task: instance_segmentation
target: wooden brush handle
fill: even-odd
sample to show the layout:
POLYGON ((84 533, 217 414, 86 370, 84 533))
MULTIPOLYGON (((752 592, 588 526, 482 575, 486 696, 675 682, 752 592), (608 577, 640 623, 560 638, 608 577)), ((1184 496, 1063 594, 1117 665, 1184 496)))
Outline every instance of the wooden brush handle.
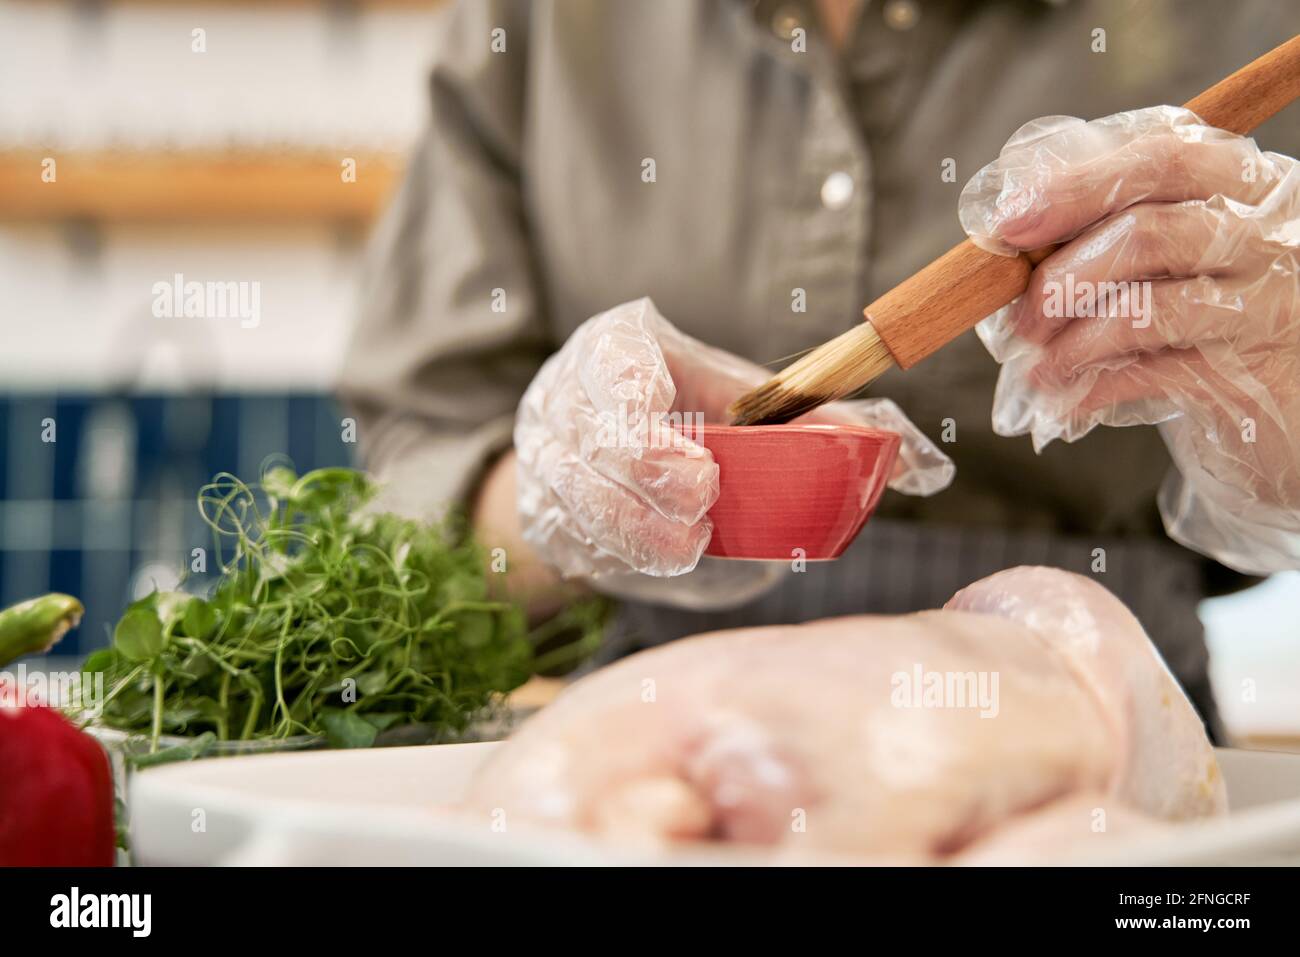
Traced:
MULTIPOLYGON (((1009 257, 986 252, 967 239, 871 304, 863 311, 902 369, 907 369, 949 342, 1025 291, 1032 269, 1057 247, 1051 246, 1009 257)), ((1300 34, 1288 41, 1184 104, 1208 125, 1244 135, 1300 97, 1300 34)))
POLYGON ((1183 105, 1195 113, 1208 125, 1244 136, 1300 97, 1300 35, 1297 35, 1234 73, 1183 105))

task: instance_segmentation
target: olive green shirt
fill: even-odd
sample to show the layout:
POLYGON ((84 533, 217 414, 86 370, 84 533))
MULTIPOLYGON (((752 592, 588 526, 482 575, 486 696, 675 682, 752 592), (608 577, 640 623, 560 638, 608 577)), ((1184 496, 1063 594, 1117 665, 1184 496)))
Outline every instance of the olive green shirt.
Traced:
MULTIPOLYGON (((487 458, 509 445, 515 406, 540 364, 583 320, 618 303, 649 294, 669 320, 696 337, 772 367, 861 321, 863 305, 963 238, 955 210, 962 185, 1026 121, 1051 113, 1093 117, 1142 106, 1182 102, 1300 30, 1300 4, 1283 0, 1098 2, 916 0, 867 3, 841 55, 820 38, 811 0, 468 0, 449 10, 430 76, 428 130, 375 240, 360 320, 342 381, 342 393, 359 414, 361 443, 371 468, 394 482, 410 511, 430 511, 467 493, 487 458)), ((1060 535, 1161 536, 1153 498, 1170 461, 1153 428, 1098 429, 1074 445, 1055 444, 1036 457, 1027 438, 995 437, 989 416, 998 367, 969 333, 907 373, 892 372, 871 388, 894 399, 956 461, 956 482, 931 499, 887 495, 880 514, 922 522, 1060 535)), ((1292 107, 1256 134, 1265 149, 1300 154, 1300 126, 1292 107)))

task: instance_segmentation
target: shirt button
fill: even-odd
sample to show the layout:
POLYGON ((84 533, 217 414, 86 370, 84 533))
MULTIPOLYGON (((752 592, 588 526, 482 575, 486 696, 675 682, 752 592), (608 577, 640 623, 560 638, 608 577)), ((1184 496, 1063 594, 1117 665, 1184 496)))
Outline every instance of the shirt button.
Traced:
POLYGON ((827 176, 821 187, 820 193, 821 201, 827 209, 835 211, 842 210, 848 206, 852 198, 855 186, 851 175, 842 171, 836 171, 827 176))
POLYGON ((889 27, 898 31, 904 31, 912 29, 919 20, 920 12, 919 5, 913 0, 890 0, 884 5, 883 12, 884 20, 889 27))
POLYGON ((793 39, 795 31, 803 26, 799 8, 791 6, 782 6, 774 14, 771 22, 773 31, 779 38, 788 41, 793 39))

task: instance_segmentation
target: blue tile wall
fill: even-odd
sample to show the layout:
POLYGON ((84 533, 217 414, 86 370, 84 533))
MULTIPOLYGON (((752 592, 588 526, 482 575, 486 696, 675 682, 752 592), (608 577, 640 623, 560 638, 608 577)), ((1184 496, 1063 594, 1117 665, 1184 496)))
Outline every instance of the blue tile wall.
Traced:
POLYGON ((201 485, 217 472, 230 471, 252 481, 265 457, 286 454, 298 470, 353 464, 353 446, 341 441, 340 412, 331 395, 302 393, 211 394, 0 394, 0 608, 48 590, 80 596, 88 611, 80 629, 64 638, 59 654, 84 654, 107 643, 112 625, 131 598, 132 583, 144 567, 186 569, 191 548, 212 545, 209 530, 201 523, 194 500, 201 485), (42 419, 55 420, 55 442, 42 442, 42 419))

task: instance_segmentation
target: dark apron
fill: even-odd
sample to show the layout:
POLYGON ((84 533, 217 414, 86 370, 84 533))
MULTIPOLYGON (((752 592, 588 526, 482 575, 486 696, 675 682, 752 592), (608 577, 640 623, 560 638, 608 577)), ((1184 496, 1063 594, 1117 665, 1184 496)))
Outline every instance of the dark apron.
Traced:
POLYGON ((809 563, 804 572, 787 575, 773 591, 746 605, 726 611, 695 612, 636 602, 622 602, 598 659, 598 664, 680 637, 727 628, 796 623, 821 618, 864 613, 899 614, 940 607, 959 589, 996 571, 1020 565, 1048 565, 1093 577, 1122 600, 1139 620, 1199 712, 1213 739, 1223 740, 1208 675, 1208 653, 1196 607, 1204 595, 1204 559, 1168 541, 1145 539, 1068 538, 1046 533, 1009 532, 987 528, 926 525, 879 518, 873 520, 839 561, 809 563), (1092 573, 1093 549, 1105 548, 1106 572, 1092 573))

